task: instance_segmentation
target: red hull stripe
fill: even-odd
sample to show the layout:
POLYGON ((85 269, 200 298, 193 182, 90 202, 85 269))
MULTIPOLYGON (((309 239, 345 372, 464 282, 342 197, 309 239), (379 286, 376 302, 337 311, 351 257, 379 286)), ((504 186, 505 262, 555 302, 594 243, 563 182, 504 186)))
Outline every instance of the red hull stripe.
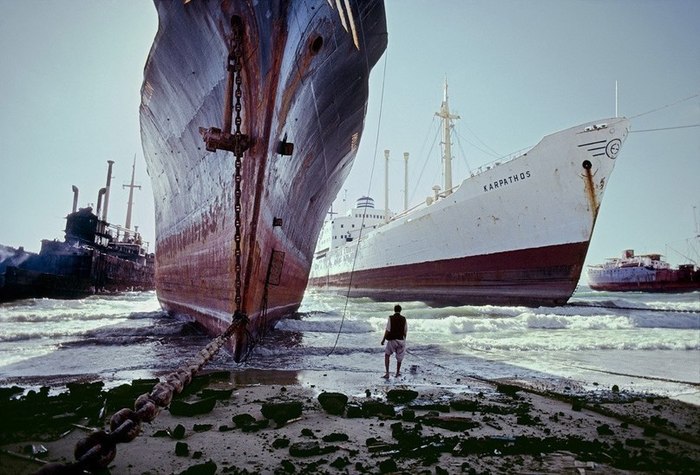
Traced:
POLYGON ((440 306, 451 305, 481 305, 485 304, 504 305, 552 306, 566 303, 578 283, 589 242, 576 243, 521 250, 398 266, 378 268, 347 273, 310 280, 310 286, 347 292, 351 277, 352 283, 350 296, 364 296, 383 301, 402 301, 417 300, 440 306))
POLYGON ((673 282, 667 281, 659 281, 655 282, 625 283, 614 284, 616 283, 609 283, 594 285, 589 285, 594 290, 600 291, 639 292, 668 293, 678 293, 700 291, 700 281, 673 282))

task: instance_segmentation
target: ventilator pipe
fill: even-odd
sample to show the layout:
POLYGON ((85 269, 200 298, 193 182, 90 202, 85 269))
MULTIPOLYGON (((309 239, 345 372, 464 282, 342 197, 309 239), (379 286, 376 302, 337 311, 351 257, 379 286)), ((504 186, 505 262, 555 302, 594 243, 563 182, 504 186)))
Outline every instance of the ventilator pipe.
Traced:
MULTIPOLYGON (((106 184, 106 189, 104 201, 104 207, 102 217, 102 221, 107 221, 108 205, 110 193, 111 178, 112 172, 112 167, 115 161, 107 160, 108 168, 106 184)), ((99 211, 97 214, 99 215, 99 211)))
POLYGON ((79 188, 74 185, 72 185, 73 196, 73 200, 72 213, 75 213, 77 210, 78 199, 79 193, 79 188))
POLYGON ((100 212, 102 204, 102 198, 104 194, 105 196, 106 190, 107 192, 106 188, 101 188, 98 193, 97 205, 96 212, 95 214, 99 217, 100 212))

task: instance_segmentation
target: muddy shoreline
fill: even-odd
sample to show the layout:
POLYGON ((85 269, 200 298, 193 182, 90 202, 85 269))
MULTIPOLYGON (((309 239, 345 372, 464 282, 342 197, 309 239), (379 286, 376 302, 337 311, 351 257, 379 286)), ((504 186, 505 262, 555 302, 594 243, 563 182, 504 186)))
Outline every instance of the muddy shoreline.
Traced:
MULTIPOLYGON (((211 372, 201 374, 150 423, 142 424, 135 441, 116 445, 116 457, 108 465, 109 473, 486 473, 500 472, 537 473, 545 472, 568 473, 693 473, 700 462, 700 407, 675 400, 630 392, 615 387, 585 392, 564 385, 556 391, 515 381, 458 380, 446 387, 377 383, 350 391, 338 392, 343 375, 325 371, 303 379, 294 371, 247 370, 242 372, 211 372)), ((154 386, 156 378, 106 389, 101 381, 82 381, 27 391, 19 386, 1 388, 0 399, 4 422, 0 431, 0 473, 33 474, 49 462, 72 463, 75 445, 96 429, 109 429, 109 417, 154 386)))

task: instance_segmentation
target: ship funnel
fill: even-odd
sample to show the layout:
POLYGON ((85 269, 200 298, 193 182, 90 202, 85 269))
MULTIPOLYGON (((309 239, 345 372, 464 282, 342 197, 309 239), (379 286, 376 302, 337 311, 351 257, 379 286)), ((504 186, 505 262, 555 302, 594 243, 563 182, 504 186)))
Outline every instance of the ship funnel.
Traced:
POLYGON ((104 194, 105 196, 106 190, 107 192, 106 188, 101 188, 98 193, 97 206, 95 214, 99 217, 100 212, 102 205, 102 198, 104 194))
POLYGON ((374 201, 371 197, 363 196, 358 199, 356 203, 356 207, 359 209, 374 209, 374 201))
POLYGON ((409 154, 408 152, 404 152, 404 189, 404 211, 408 211, 408 168, 409 154))
MULTIPOLYGON (((105 191, 104 205, 102 217, 102 221, 107 221, 108 206, 109 202, 112 168, 114 161, 108 159, 108 168, 105 191)), ((99 211, 97 214, 99 215, 99 211)))
POLYGON ((78 187, 72 184, 73 197, 73 202, 72 211, 74 214, 77 210, 79 191, 78 187))

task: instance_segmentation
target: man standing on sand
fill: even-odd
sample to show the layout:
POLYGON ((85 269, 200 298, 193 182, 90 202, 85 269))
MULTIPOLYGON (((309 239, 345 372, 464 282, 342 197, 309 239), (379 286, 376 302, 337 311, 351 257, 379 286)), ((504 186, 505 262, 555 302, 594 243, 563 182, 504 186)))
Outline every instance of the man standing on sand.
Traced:
POLYGON ((389 317, 387 323, 384 336, 380 344, 384 345, 386 340, 385 353, 385 367, 386 371, 383 377, 388 380, 389 376, 390 356, 395 353, 397 362, 396 377, 400 376, 400 370, 402 362, 406 349, 405 340, 407 333, 407 325, 406 318, 401 313, 402 307, 397 304, 394 308, 394 314, 389 317))

